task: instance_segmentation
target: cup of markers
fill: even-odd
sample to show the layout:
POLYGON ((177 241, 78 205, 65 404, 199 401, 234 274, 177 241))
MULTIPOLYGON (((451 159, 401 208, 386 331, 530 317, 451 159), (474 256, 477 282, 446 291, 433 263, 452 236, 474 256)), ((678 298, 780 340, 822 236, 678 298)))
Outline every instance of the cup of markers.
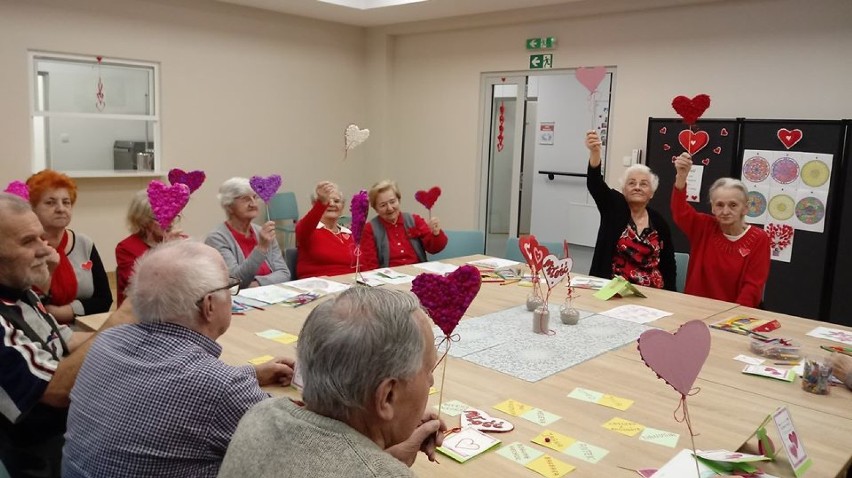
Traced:
POLYGON ((829 384, 832 373, 832 369, 831 365, 828 361, 821 358, 815 358, 809 357, 804 360, 803 368, 802 383, 803 390, 811 393, 823 395, 828 394, 830 389, 829 384))

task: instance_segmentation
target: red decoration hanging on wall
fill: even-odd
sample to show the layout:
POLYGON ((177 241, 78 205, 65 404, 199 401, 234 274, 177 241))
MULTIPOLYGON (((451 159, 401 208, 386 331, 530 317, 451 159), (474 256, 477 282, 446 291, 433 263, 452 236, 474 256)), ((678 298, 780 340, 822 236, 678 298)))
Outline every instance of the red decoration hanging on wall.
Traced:
POLYGON ((104 90, 104 87, 101 76, 101 70, 102 56, 98 56, 96 57, 98 64, 98 79, 96 97, 96 108, 102 112, 106 106, 104 90))
POLYGON ((498 130, 499 132, 497 138, 497 151, 500 152, 504 149, 504 124, 505 116, 504 117, 505 108, 504 103, 501 99, 501 103, 499 109, 499 115, 498 130))

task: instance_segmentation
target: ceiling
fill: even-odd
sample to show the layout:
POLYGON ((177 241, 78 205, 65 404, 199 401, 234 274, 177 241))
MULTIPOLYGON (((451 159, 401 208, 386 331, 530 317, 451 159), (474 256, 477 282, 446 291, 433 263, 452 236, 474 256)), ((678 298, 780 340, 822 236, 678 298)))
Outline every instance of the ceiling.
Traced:
MULTIPOLYGON (((590 3, 586 0, 429 0, 425 2, 363 10, 346 7, 314 0, 216 0, 221 2, 345 24, 366 27, 372 27, 464 16, 540 7, 578 3, 590 3)), ((611 0, 596 0, 597 4, 611 3, 611 0)), ((641 0, 631 0, 636 3, 641 0)))

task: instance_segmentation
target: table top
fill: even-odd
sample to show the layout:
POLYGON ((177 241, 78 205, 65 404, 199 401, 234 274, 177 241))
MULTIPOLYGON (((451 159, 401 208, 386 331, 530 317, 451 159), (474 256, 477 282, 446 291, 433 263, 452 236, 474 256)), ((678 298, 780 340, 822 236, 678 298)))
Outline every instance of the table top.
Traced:
MULTIPOLYGON (((661 467, 680 449, 691 447, 687 426, 674 420, 680 396, 643 363, 634 342, 533 383, 457 358, 447 356, 443 401, 458 400, 516 425, 514 431, 494 435, 504 443, 520 442, 576 467, 569 477, 625 477, 638 476, 632 469, 661 467), (530 440, 547 428, 610 451, 608 455, 595 465, 534 444, 530 440), (676 448, 665 447, 604 429, 603 424, 616 416, 649 427, 681 434, 676 448), (546 427, 499 411, 492 407, 510 398, 562 417, 546 427), (622 411, 566 397, 576 386, 634 400, 632 407, 622 411)), ((805 447, 814 463, 806 476, 820 477, 840 476, 852 459, 852 392, 842 387, 833 387, 829 396, 818 396, 803 391, 798 378, 793 384, 740 373, 745 364, 732 359, 739 354, 751 355, 747 337, 711 328, 712 345, 710 355, 695 384, 701 391, 687 399, 697 448, 738 450, 764 419, 782 405, 789 409, 805 447)), ((574 305, 579 309, 598 313, 623 304, 645 305, 673 313, 648 325, 672 331, 689 320, 702 320, 709 324, 739 314, 780 320, 782 327, 769 335, 796 339, 807 355, 820 355, 819 345, 833 344, 804 334, 820 325, 852 331, 847 327, 743 307, 735 304, 656 289, 639 288, 648 298, 628 297, 602 301, 591 296, 594 291, 579 289, 574 305)), ((237 365, 262 355, 295 356, 295 344, 281 344, 254 334, 271 328, 297 335, 305 318, 319 300, 297 308, 274 305, 233 317, 231 327, 218 341, 223 345, 222 360, 237 365)), ((489 450, 462 465, 439 454, 440 465, 419 458, 413 468, 418 476, 458 477, 476 475, 534 477, 538 474, 489 450)), ((531 289, 517 284, 484 283, 465 317, 476 317, 523 304, 531 289)), ((777 476, 794 476, 783 453, 762 469, 777 476)), ((83 316, 77 320, 97 330, 104 318, 83 316)), ((266 387, 271 394, 297 396, 292 388, 266 387)), ((424 271, 410 265, 394 269, 413 276, 424 271)), ((459 265, 485 256, 473 256, 442 261, 459 265)), ((550 303, 564 302, 564 286, 551 296, 550 303)), ((440 394, 430 395, 428 407, 437 405, 440 394)), ((769 436, 778 445, 777 430, 769 426, 769 436)), ((450 426, 457 426, 458 418, 443 416, 450 426)), ((339 276, 332 280, 351 283, 351 276, 339 276)), ((439 388, 441 367, 435 372, 435 386, 439 388)), ((388 287, 410 289, 409 284, 388 287)))

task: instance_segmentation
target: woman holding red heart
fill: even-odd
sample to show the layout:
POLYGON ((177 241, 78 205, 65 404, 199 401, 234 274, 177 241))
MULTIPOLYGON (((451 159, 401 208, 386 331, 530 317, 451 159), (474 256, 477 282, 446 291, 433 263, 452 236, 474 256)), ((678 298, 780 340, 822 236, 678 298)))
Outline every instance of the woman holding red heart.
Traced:
POLYGON ((587 187, 595 202, 601 217, 594 253, 590 270, 590 275, 606 278, 611 278, 618 274, 634 284, 670 290, 676 290, 676 267, 669 225, 659 213, 647 206, 658 186, 658 179, 647 166, 636 164, 627 169, 622 180, 622 190, 618 191, 607 186, 601 173, 601 142, 597 133, 592 130, 586 133, 586 145, 590 152, 587 174, 587 187))
POLYGON ((761 302, 770 267, 770 241, 763 229, 746 224, 748 192, 744 184, 738 180, 730 178, 721 178, 714 182, 709 191, 712 215, 697 212, 687 201, 685 188, 688 174, 692 166, 692 159, 689 154, 683 153, 675 159, 676 176, 671 198, 672 217, 676 225, 684 232, 690 243, 690 257, 684 293, 737 303, 749 307, 757 307, 761 302))
POLYGON ((370 205, 378 215, 364 226, 361 242, 361 261, 364 271, 381 267, 391 267, 427 261, 426 253, 436 254, 446 247, 448 238, 441 228, 437 217, 431 217, 428 223, 421 216, 401 212, 400 207, 401 194, 395 182, 388 180, 384 180, 372 186, 369 192, 370 205))
POLYGON ((298 251, 296 271, 297 277, 302 278, 321 276, 331 276, 355 272, 355 260, 353 255, 354 243, 351 230, 338 223, 345 206, 345 200, 337 185, 328 181, 322 181, 317 184, 311 199, 312 207, 298 222, 295 229, 296 245, 298 251))
POLYGON ((42 302, 59 323, 73 323, 76 316, 107 312, 111 307, 113 300, 108 278, 97 250, 91 238, 67 228, 71 221, 77 197, 76 183, 67 175, 48 169, 32 175, 27 181, 30 202, 45 231, 43 239, 56 251, 49 263, 51 274, 50 282, 39 287, 48 293, 42 302))

